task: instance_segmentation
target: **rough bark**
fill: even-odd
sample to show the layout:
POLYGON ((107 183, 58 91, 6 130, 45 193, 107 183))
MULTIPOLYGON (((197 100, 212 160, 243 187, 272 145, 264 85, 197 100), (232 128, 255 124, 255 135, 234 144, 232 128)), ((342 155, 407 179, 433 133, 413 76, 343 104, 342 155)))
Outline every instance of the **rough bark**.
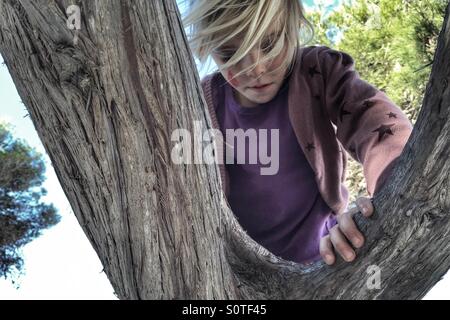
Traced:
POLYGON ((447 10, 423 107, 410 139, 387 185, 374 197, 375 215, 368 221, 355 217, 366 238, 366 245, 357 251, 358 257, 351 265, 340 261, 332 268, 320 263, 306 266, 280 260, 253 241, 243 232, 224 200, 217 166, 204 164, 178 165, 171 161, 171 133, 179 127, 194 132, 194 120, 202 121, 204 130, 211 127, 194 62, 188 49, 175 0, 100 0, 78 1, 82 12, 82 24, 77 43, 73 43, 74 31, 67 29, 65 9, 73 2, 59 1, 0 0, 0 51, 54 166, 56 173, 79 222, 96 251, 117 294, 122 299, 236 299, 243 298, 280 299, 335 298, 366 299, 385 298, 420 299, 446 273, 450 265, 450 167, 449 159, 450 131, 450 24, 447 10), (377 265, 381 271, 381 289, 372 290, 366 285, 368 265, 377 265))

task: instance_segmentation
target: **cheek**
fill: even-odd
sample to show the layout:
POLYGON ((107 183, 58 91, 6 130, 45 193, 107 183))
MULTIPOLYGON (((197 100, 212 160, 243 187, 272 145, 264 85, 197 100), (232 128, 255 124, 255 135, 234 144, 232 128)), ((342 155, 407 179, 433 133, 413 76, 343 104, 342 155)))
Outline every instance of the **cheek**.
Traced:
POLYGON ((285 48, 284 51, 279 54, 274 60, 272 64, 272 67, 275 69, 279 67, 286 68, 287 68, 288 65, 286 60, 287 48, 285 48))
POLYGON ((237 78, 234 78, 233 80, 234 74, 230 69, 227 73, 228 80, 232 86, 236 87, 239 86, 239 82, 238 82, 237 78))

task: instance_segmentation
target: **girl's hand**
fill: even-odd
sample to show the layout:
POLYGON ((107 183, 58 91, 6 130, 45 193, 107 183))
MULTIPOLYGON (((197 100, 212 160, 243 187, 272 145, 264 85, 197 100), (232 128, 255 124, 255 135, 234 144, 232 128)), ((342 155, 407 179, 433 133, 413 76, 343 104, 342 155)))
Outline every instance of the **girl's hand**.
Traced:
POLYGON ((360 211, 365 217, 370 217, 373 213, 374 209, 370 198, 364 197, 360 197, 355 201, 356 206, 343 213, 336 216, 338 224, 331 228, 329 234, 321 238, 320 245, 320 253, 325 262, 329 265, 335 264, 335 254, 333 248, 340 254, 345 261, 350 262, 355 259, 356 255, 352 247, 347 240, 356 248, 360 248, 364 243, 364 238, 353 220, 353 215, 360 211))

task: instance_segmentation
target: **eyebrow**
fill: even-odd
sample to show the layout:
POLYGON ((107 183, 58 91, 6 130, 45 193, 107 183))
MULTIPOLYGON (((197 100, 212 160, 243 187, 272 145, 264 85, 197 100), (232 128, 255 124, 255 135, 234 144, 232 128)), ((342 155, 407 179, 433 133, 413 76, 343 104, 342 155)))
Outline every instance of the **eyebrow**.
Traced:
MULTIPOLYGON (((236 46, 230 45, 225 45, 220 47, 213 51, 219 52, 229 50, 236 50, 237 48, 236 46)), ((263 41, 265 41, 273 38, 281 34, 281 31, 276 31, 274 32, 273 32, 267 36, 264 37, 263 41)))

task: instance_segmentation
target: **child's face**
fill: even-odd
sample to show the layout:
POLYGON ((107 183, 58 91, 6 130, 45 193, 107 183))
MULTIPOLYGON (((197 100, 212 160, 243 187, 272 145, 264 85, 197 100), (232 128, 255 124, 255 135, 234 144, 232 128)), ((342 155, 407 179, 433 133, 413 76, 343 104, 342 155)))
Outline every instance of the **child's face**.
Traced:
MULTIPOLYGON (((268 102, 275 97, 283 83, 287 70, 288 64, 286 60, 287 46, 286 43, 282 52, 271 61, 263 63, 259 62, 254 69, 246 72, 235 78, 236 74, 254 64, 259 56, 261 61, 265 53, 261 48, 254 48, 240 61, 236 65, 221 71, 223 76, 236 91, 236 98, 241 105, 245 107, 251 107, 268 102)), ((224 58, 229 57, 234 53, 241 44, 242 38, 235 37, 212 53, 212 58, 219 67, 225 63, 224 58)), ((269 35, 275 34, 269 31, 269 35)), ((265 48, 264 41, 262 47, 265 48)))

